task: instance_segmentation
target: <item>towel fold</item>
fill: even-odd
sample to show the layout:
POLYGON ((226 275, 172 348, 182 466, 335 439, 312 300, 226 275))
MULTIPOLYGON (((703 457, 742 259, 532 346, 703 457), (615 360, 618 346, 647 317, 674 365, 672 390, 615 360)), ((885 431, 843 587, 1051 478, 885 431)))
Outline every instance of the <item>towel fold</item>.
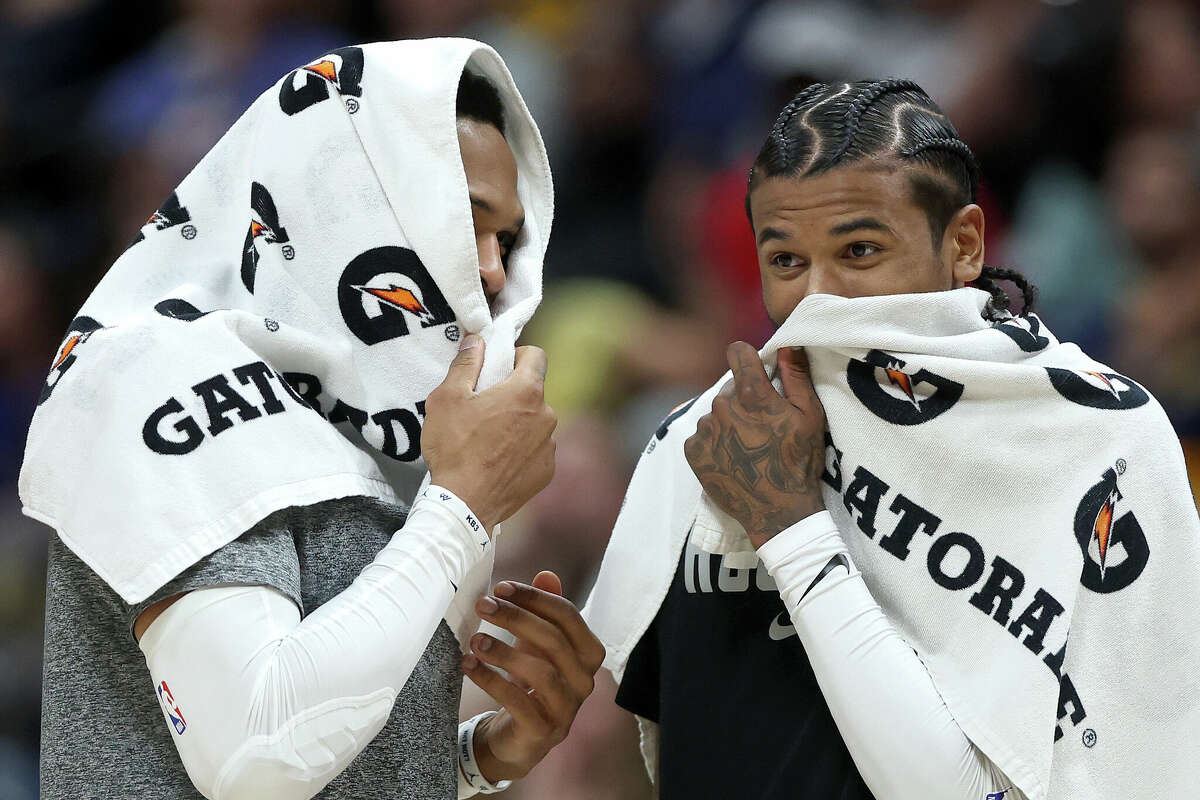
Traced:
MULTIPOLYGON (((1032 800, 1113 797, 1162 798, 1183 796, 1194 786, 1195 732, 1200 720, 1200 529, 1179 442, 1159 405, 1142 386, 1055 339, 1035 315, 990 324, 980 316, 987 294, 966 288, 947 292, 849 299, 817 294, 804 300, 759 353, 770 375, 779 347, 804 346, 828 423, 827 464, 822 480, 823 499, 876 601, 920 657, 962 731, 1032 800)), ((757 557, 743 529, 704 496, 683 455, 683 445, 728 375, 697 399, 668 417, 652 439, 634 474, 585 616, 608 649, 606 665, 619 679, 631 650, 653 618, 672 578, 688 529, 696 546, 725 556, 725 567, 754 566, 757 557)))
MULTIPOLYGON (((541 267, 554 210, 549 166, 539 133, 500 57, 487 46, 464 38, 373 43, 335 50, 289 73, 256 100, 146 223, 79 311, 53 364, 32 423, 19 485, 25 513, 55 528, 65 544, 130 604, 145 599, 174 576, 280 508, 355 494, 410 504, 427 476, 419 445, 426 396, 441 382, 464 334, 478 331, 487 343, 480 390, 511 373, 516 339, 541 300, 541 267), (456 129, 456 91, 464 67, 491 80, 500 91, 526 222, 508 259, 508 283, 490 308, 480 284, 472 215, 456 129)), ((446 617, 464 644, 478 624, 471 605, 490 581, 490 560, 471 573, 446 617)))

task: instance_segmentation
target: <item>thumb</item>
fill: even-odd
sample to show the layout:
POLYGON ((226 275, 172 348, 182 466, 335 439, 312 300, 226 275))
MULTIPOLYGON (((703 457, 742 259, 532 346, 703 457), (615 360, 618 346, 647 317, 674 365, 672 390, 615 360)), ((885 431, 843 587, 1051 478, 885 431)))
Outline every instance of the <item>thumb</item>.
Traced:
POLYGON ((532 581, 532 585, 536 588, 549 593, 562 596, 562 582, 554 571, 545 570, 538 573, 532 581))
POLYGON ((483 365, 485 344, 482 338, 476 334, 467 334, 461 341, 459 351, 451 363, 443 384, 468 393, 474 391, 483 365))
POLYGON ((780 349, 777 354, 777 360, 784 397, 796 408, 806 408, 815 394, 813 387, 807 355, 802 347, 789 347, 780 349))

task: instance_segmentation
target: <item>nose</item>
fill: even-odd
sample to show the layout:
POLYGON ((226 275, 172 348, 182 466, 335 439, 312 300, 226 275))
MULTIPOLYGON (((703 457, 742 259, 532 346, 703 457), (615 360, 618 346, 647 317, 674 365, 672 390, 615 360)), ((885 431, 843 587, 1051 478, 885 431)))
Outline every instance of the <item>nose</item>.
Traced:
POLYGON ((495 298, 505 286, 506 280, 506 275, 499 242, 495 235, 488 235, 477 238, 477 244, 480 279, 489 302, 495 298))
POLYGON ((844 288, 838 279, 836 270, 819 264, 813 263, 807 272, 807 281, 805 286, 804 297, 816 294, 827 294, 841 296, 845 296, 844 288))

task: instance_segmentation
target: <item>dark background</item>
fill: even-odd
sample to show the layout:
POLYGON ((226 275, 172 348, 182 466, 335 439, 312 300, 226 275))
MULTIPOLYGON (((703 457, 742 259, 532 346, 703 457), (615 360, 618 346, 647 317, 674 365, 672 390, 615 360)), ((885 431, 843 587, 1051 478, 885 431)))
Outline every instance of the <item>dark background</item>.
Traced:
MULTIPOLYGON (((498 575, 528 580, 539 568, 556 568, 576 601, 585 599, 639 448, 665 412, 722 373, 723 344, 739 337, 760 344, 769 332, 760 297, 753 246, 742 208, 746 171, 781 105, 807 81, 899 76, 915 78, 943 106, 983 162, 989 262, 1022 269, 1042 287, 1042 317, 1055 332, 1149 387, 1167 408, 1200 474, 1200 14, 1192 1, 860 0, 856 2, 754 2, 747 0, 173 0, 151 3, 97 0, 0 0, 0 487, 0 798, 35 798, 46 529, 20 516, 15 486, 32 406, 65 327, 89 291, 145 219, 258 93, 291 69, 336 46, 374 40, 454 34, 484 39, 504 55, 545 136, 556 178, 557 213, 546 269, 546 301, 525 338, 550 352, 549 400, 561 417, 555 482, 507 527, 498 575)), ((647 795, 631 721, 611 705, 611 688, 603 685, 581 714, 570 739, 508 796, 512 798, 639 798, 647 795)), ((484 702, 469 686, 463 704, 472 710, 484 702)))

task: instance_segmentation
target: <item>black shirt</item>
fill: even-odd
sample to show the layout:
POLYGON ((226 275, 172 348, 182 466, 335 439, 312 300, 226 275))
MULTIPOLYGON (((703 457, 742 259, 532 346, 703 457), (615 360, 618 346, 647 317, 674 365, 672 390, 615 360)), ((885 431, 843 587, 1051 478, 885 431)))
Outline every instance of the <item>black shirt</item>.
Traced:
POLYGON ((760 561, 756 569, 726 569, 722 557, 699 550, 688 542, 667 595, 654 621, 632 652, 616 698, 621 707, 659 724, 660 800, 751 798, 763 800, 871 800, 872 796, 861 779, 834 722, 772 578, 760 561))

